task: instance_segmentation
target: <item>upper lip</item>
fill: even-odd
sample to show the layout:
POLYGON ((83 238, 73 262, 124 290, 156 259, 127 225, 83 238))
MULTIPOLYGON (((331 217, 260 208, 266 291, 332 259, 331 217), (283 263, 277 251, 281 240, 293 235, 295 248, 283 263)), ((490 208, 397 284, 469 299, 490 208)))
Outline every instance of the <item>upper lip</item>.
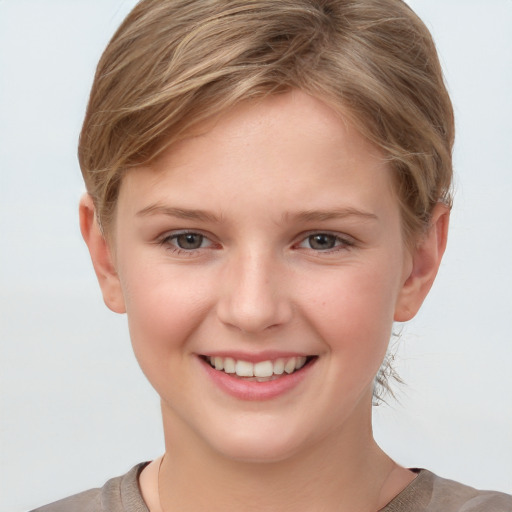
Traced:
POLYGON ((251 353, 239 351, 207 351, 198 355, 205 357, 212 357, 231 358, 237 360, 241 360, 254 363, 265 361, 273 361, 281 358, 286 359, 294 357, 310 357, 316 355, 303 352, 281 351, 264 351, 256 353, 251 353))

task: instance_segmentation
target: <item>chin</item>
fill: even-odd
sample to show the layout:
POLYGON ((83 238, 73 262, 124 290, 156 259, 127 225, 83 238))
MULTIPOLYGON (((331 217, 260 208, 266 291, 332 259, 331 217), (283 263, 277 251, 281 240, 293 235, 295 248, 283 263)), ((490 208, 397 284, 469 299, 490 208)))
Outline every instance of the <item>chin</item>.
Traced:
POLYGON ((225 458, 235 462, 256 463, 277 463, 292 458, 304 449, 307 441, 296 432, 287 431, 282 428, 255 428, 251 430, 243 430, 231 431, 226 435, 220 435, 210 440, 210 446, 220 455, 225 458))

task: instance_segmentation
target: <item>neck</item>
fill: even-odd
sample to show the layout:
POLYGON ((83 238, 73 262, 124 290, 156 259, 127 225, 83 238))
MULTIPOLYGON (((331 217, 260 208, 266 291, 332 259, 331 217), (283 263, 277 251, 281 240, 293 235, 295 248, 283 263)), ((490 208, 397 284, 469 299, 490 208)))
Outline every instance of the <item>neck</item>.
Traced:
POLYGON ((364 428, 359 425, 348 425, 301 451, 281 460, 266 462, 247 462, 225 457, 200 441, 177 421, 164 413, 164 428, 166 435, 166 454, 160 468, 159 484, 160 504, 163 512, 208 510, 212 512, 229 510, 298 512, 316 510, 362 512, 375 511, 381 508, 408 483, 403 477, 396 479, 397 466, 375 443, 371 429, 371 417, 364 428), (396 484, 390 489, 387 483, 391 478, 396 484))

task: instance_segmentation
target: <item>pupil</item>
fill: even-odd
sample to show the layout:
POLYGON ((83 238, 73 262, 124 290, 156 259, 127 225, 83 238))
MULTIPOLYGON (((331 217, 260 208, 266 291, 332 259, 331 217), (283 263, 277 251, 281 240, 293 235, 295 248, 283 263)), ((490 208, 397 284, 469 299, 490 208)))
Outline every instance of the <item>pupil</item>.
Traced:
POLYGON ((316 234, 318 235, 313 235, 309 237, 310 247, 314 249, 323 250, 332 249, 335 245, 335 237, 331 235, 325 234, 316 234))
POLYGON ((177 243, 180 248, 185 249, 198 249, 201 245, 203 240, 203 236, 196 234, 189 233, 187 234, 182 234, 177 237, 177 243))

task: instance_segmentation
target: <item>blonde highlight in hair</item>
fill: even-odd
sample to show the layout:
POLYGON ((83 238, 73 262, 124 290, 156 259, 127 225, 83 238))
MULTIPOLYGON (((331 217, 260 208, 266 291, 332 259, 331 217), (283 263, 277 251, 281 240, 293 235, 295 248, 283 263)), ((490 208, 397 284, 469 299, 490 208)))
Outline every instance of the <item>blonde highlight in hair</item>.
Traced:
POLYGON ((452 107, 433 40, 425 25, 402 0, 141 0, 125 19, 106 48, 98 65, 80 138, 79 159, 87 190, 94 200, 97 216, 106 234, 110 231, 123 174, 129 169, 149 164, 175 142, 185 137, 200 123, 220 115, 241 102, 299 89, 325 102, 350 122, 383 153, 394 173, 396 193, 401 209, 405 240, 414 242, 428 226, 432 210, 439 201, 451 205, 452 155, 454 124, 452 107))
POLYGON ((298 88, 325 101, 352 121, 365 136, 383 150, 396 174, 397 195, 401 204, 405 231, 408 235, 419 232, 428 222, 431 210, 438 200, 450 204, 451 170, 451 153, 454 135, 453 112, 432 38, 424 25, 405 3, 397 0, 143 0, 132 10, 111 40, 99 62, 80 139, 79 158, 87 189, 94 199, 99 219, 107 229, 113 216, 121 177, 128 168, 148 163, 198 123, 220 114, 241 101, 298 88))

